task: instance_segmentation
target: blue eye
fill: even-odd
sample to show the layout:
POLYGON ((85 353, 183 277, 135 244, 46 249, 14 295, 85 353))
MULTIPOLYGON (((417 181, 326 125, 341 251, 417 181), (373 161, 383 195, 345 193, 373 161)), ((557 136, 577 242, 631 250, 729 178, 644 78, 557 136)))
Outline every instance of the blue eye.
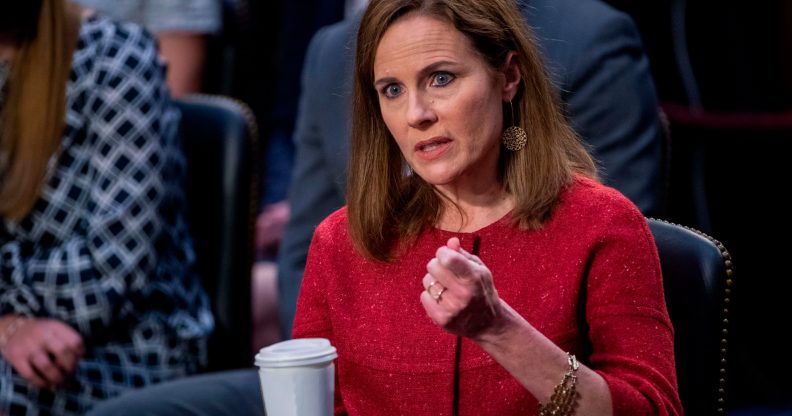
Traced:
POLYGON ((388 98, 394 98, 401 94, 402 92, 402 88, 400 85, 396 84, 388 84, 383 90, 383 94, 388 98))
POLYGON ((447 72, 436 72, 433 77, 433 85, 436 86, 443 87, 449 84, 454 81, 455 77, 451 74, 447 72))

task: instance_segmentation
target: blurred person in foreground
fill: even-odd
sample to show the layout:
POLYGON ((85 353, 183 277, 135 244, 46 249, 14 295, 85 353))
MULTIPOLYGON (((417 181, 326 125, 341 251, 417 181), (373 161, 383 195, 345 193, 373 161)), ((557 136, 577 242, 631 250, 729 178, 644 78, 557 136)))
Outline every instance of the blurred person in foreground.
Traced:
POLYGON ((205 341, 213 325, 206 297, 191 269, 193 253, 182 214, 183 198, 180 184, 184 163, 176 133, 178 114, 170 102, 164 74, 153 39, 135 24, 117 24, 62 0, 31 0, 6 3, 0 17, 0 241, 0 415, 82 415, 96 402, 127 390, 197 372, 205 356, 205 341))
POLYGON ((594 163, 563 115, 532 37, 514 0, 373 0, 363 15, 358 36, 353 90, 352 135, 346 206, 332 214, 317 227, 309 252, 294 324, 294 337, 328 337, 338 350, 335 414, 437 414, 554 415, 674 415, 682 413, 676 385, 672 328, 666 310, 657 251, 643 214, 620 193, 597 182, 594 163))

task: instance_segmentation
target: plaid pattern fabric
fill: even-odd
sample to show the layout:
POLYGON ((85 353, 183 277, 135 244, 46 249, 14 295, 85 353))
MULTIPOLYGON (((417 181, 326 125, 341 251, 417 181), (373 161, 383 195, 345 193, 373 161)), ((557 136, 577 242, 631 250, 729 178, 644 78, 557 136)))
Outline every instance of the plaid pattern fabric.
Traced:
POLYGON ((195 372, 205 358, 205 340, 213 325, 207 298, 190 267, 195 257, 182 215, 184 199, 181 184, 185 165, 175 133, 179 117, 169 98, 153 38, 134 24, 119 25, 99 16, 84 19, 67 92, 66 126, 60 150, 51 160, 48 180, 31 214, 19 222, 4 220, 0 222, 0 313, 54 318, 65 322, 81 332, 88 351, 71 383, 56 392, 39 391, 20 378, 6 361, 0 357, 0 415, 67 415, 84 413, 94 401, 116 395, 124 390, 195 372))

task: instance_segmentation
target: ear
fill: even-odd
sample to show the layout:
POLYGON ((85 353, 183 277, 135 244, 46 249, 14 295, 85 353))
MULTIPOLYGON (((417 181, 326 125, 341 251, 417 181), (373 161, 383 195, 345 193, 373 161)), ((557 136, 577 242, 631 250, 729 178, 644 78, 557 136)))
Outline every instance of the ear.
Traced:
POLYGON ((517 93, 522 80, 522 78, 515 52, 510 51, 505 60, 502 71, 505 77, 505 82, 502 89, 503 99, 504 102, 508 102, 512 100, 517 93))

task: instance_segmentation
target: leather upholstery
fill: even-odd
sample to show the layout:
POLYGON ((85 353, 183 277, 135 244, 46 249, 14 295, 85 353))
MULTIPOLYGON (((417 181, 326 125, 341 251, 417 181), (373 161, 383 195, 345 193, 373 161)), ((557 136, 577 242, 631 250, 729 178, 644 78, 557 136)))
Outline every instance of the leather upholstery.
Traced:
POLYGON ((243 103, 219 96, 198 95, 175 101, 182 113, 181 129, 182 143, 187 162, 185 187, 187 196, 187 216, 196 254, 196 270, 200 275, 211 300, 215 321, 215 330, 209 345, 209 371, 252 366, 250 300, 251 269, 253 257, 252 239, 255 211, 257 178, 253 161, 255 150, 257 130, 250 111, 243 103))
POLYGON ((726 355, 728 344, 728 309, 730 302, 732 280, 731 259, 725 248, 717 241, 695 230, 666 222, 650 219, 649 224, 657 245, 662 269, 667 307, 675 330, 675 355, 681 400, 686 414, 695 415, 707 415, 724 414, 726 381, 726 355))

